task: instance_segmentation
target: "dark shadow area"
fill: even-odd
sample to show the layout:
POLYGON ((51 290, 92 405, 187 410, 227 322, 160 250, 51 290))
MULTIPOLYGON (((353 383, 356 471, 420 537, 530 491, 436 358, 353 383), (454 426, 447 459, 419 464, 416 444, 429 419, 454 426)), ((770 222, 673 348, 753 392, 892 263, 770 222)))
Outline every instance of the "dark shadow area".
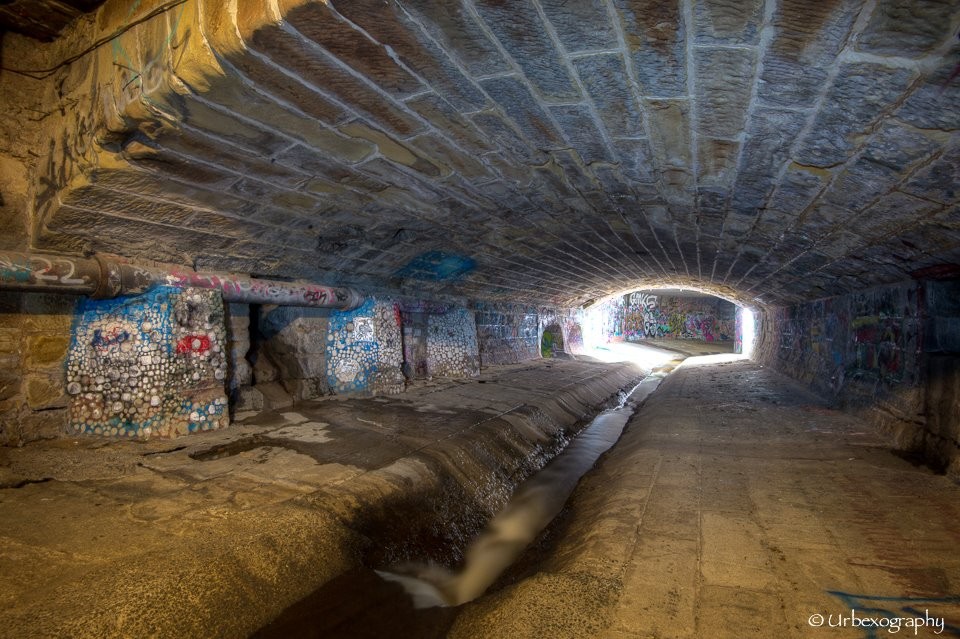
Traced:
POLYGON ((415 609, 411 599, 401 585, 383 580, 372 569, 358 568, 344 573, 285 610, 272 622, 252 635, 254 639, 320 638, 325 639, 383 639, 388 637, 426 639, 438 639, 446 636, 460 609, 447 607, 415 609))

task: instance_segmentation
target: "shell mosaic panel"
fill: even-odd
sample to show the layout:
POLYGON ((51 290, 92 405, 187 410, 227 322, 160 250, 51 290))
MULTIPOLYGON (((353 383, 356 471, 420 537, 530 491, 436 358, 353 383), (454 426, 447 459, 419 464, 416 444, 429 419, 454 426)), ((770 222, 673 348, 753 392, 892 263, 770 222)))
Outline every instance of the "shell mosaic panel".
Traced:
POLYGON ((469 377, 479 373, 479 358, 476 327, 473 313, 463 308, 456 308, 440 315, 430 315, 428 319, 427 346, 427 364, 430 375, 442 377, 469 377))
POLYGON ((70 427, 74 432, 113 437, 167 437, 225 427, 230 423, 224 386, 227 368, 225 340, 224 308, 218 291, 159 287, 142 295, 111 300, 83 300, 80 306, 67 363, 67 391, 70 397, 70 427))
POLYGON ((333 312, 330 317, 327 338, 327 375, 329 387, 337 393, 398 393, 404 390, 404 379, 400 368, 403 361, 400 316, 393 303, 370 298, 359 308, 345 312, 333 312))

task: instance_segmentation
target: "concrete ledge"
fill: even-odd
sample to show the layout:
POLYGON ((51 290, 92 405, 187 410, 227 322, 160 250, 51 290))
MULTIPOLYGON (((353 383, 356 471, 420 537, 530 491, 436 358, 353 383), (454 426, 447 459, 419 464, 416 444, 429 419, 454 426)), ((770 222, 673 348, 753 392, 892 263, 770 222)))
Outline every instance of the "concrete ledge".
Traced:
POLYGON ((538 362, 487 369, 478 379, 427 383, 400 397, 307 402, 287 411, 255 414, 224 431, 167 442, 108 444, 86 440, 51 442, 0 451, 0 499, 7 515, 0 524, 1 637, 247 636, 287 606, 351 567, 382 564, 431 553, 437 561, 457 561, 465 543, 506 500, 515 485, 551 458, 586 419, 620 389, 632 386, 643 373, 633 366, 566 361, 538 362))

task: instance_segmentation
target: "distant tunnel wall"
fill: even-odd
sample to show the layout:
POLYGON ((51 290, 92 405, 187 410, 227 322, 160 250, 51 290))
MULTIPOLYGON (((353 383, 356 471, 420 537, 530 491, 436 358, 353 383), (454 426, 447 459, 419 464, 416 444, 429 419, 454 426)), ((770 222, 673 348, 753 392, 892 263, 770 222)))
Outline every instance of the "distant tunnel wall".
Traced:
POLYGON ((864 415, 892 440, 897 449, 921 454, 931 467, 945 470, 955 479, 960 480, 960 282, 909 282, 767 311, 762 318, 761 339, 756 352, 757 360, 805 383, 817 391, 834 399, 838 406, 864 415))
POLYGON ((614 341, 639 341, 647 339, 680 339, 701 340, 709 342, 731 341, 736 339, 736 306, 731 302, 709 295, 682 296, 663 294, 653 291, 636 291, 608 301, 602 308, 605 337, 614 341))

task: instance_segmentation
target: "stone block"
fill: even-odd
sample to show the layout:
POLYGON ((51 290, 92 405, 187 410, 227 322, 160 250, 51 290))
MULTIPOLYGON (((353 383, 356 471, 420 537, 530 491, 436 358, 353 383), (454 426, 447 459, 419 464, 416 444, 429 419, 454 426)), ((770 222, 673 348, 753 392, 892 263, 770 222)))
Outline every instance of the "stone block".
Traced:
POLYGON ((9 368, 4 367, 0 369, 0 401, 5 400, 9 400, 18 396, 21 391, 22 377, 19 371, 9 368))
POLYGON ((293 398, 280 382, 270 382, 268 383, 257 383, 253 390, 259 392, 262 396, 263 404, 263 408, 269 410, 274 410, 291 407, 294 402, 293 398))
POLYGON ((45 439, 56 439, 62 437, 66 434, 69 416, 67 409, 58 409, 56 410, 45 410, 37 412, 25 411, 19 416, 19 439, 16 443, 21 445, 28 442, 45 439))
POLYGON ((499 42, 521 68, 526 77, 542 97, 554 100, 579 99, 579 92, 573 83, 535 8, 529 0, 518 0, 508 3, 486 0, 475 0, 474 4, 479 14, 499 42))
POLYGON ((914 174, 900 189, 910 194, 948 204, 960 201, 960 187, 956 178, 960 173, 960 145, 954 145, 946 150, 941 156, 914 174))
POLYGON ((738 136, 744 127, 751 94, 757 55, 753 50, 721 48, 698 48, 694 57, 698 80, 696 86, 697 110, 697 124, 699 132, 711 136, 733 138, 738 136))
POLYGON ((589 110, 583 106, 578 105, 574 106, 556 106, 550 107, 550 111, 557 122, 566 138, 580 155, 584 162, 588 164, 598 161, 609 162, 613 160, 611 153, 607 148, 589 110))
POLYGON ((640 87, 641 94, 646 97, 656 98, 679 97, 687 94, 686 62, 686 33, 680 0, 614 0, 626 41, 629 54, 633 59, 633 65, 640 87))
POLYGON ((60 334, 69 333, 75 314, 78 300, 78 296, 28 293, 22 296, 21 308, 23 315, 18 318, 18 322, 26 333, 39 332, 48 332, 60 334))
POLYGON ((871 14, 869 22, 857 38, 856 49, 878 55, 917 58, 933 53, 943 42, 955 35, 953 18, 958 6, 950 0, 879 0, 871 14))
POLYGON ((602 0, 581 0, 577 2, 569 2, 565 0, 540 0, 540 5, 566 51, 572 53, 580 51, 610 49, 618 46, 616 32, 608 14, 605 4, 602 0))
POLYGON ((513 121, 525 137, 540 148, 555 148, 563 145, 562 140, 553 127, 541 105, 531 93, 524 83, 515 77, 500 77, 487 80, 480 83, 490 96, 513 121))
POLYGON ((906 127, 895 121, 887 121, 882 124, 877 132, 866 144, 863 152, 864 156, 874 161, 896 170, 901 171, 925 159, 942 147, 932 132, 919 131, 911 127, 906 127))
POLYGON ((803 167, 792 162, 789 169, 785 172, 769 202, 768 207, 783 214, 798 215, 817 197, 831 176, 831 172, 813 167, 803 167))
POLYGON ((53 366, 60 368, 65 361, 70 344, 70 337, 66 335, 48 335, 30 335, 25 340, 24 361, 27 369, 33 369, 53 366))
POLYGON ((915 78, 915 73, 910 69, 889 67, 872 63, 853 63, 842 66, 818 113, 813 126, 798 148, 796 159, 799 163, 817 166, 830 166, 847 160, 853 154, 857 135, 865 133, 871 124, 877 120, 889 106, 900 101, 915 78))
POLYGON ((590 56, 576 59, 573 62, 581 81, 595 105, 602 121, 611 137, 645 137, 642 109, 637 101, 621 56, 616 54, 590 56))
POLYGON ((310 378, 292 379, 284 379, 282 382, 283 387, 292 397, 296 401, 308 400, 323 396, 329 392, 325 379, 321 377, 308 377, 310 378))
POLYGON ((248 411, 261 411, 264 407, 264 395, 259 389, 247 386, 243 386, 236 391, 233 409, 235 412, 248 411))
POLYGON ((960 98, 960 83, 950 80, 960 57, 960 44, 956 44, 937 67, 926 75, 919 86, 910 95, 896 113, 897 119, 922 129, 937 129, 945 131, 955 131, 960 129, 960 110, 954 108, 960 98))
POLYGON ((715 44, 758 45, 764 5, 763 0, 696 0, 694 11, 695 36, 697 44, 706 45, 715 44))
POLYGON ((353 69, 369 78, 385 91, 397 97, 412 94, 422 89, 423 85, 414 77, 397 63, 384 46, 371 40, 339 17, 326 3, 314 3, 304 4, 284 3, 293 6, 283 17, 298 32, 319 45, 353 69))
POLYGON ((855 20, 862 8, 860 0, 841 0, 834 2, 809 2, 805 0, 784 0, 778 3, 773 21, 774 36, 764 60, 757 96, 762 103, 796 107, 812 106, 825 85, 829 67, 846 42, 855 20))
POLYGON ((62 373, 55 378, 49 375, 37 373, 32 373, 25 376, 24 381, 25 396, 29 407, 35 410, 43 410, 53 408, 66 408, 68 404, 68 397, 65 391, 65 383, 62 377, 62 373))
POLYGON ((700 136, 698 142, 698 167, 699 171, 698 184, 702 186, 713 187, 727 187, 731 186, 736 174, 736 166, 739 155, 740 143, 732 140, 710 138, 705 136, 700 136))
POLYGON ((510 67, 473 17, 465 8, 462 3, 443 0, 405 0, 404 7, 409 9, 417 20, 441 45, 450 56, 460 61, 474 77, 509 71, 510 67))

